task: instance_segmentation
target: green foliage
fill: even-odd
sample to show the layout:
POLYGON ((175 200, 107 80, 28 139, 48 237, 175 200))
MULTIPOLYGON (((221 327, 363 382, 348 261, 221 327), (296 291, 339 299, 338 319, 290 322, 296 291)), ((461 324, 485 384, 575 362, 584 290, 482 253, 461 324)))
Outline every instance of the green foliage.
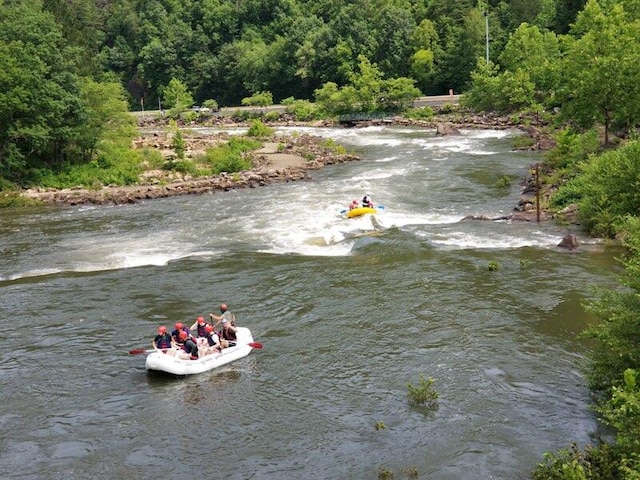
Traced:
POLYGON ((377 423, 376 421, 375 428, 377 430, 384 430, 386 429, 386 425, 382 421, 378 421, 377 423))
POLYGON ((591 128, 597 123, 605 126, 605 144, 609 143, 609 130, 614 125, 628 127, 638 122, 638 113, 640 109, 640 86, 629 72, 635 70, 640 62, 640 39, 637 34, 637 24, 628 20, 622 6, 618 3, 610 8, 601 6, 599 2, 590 0, 579 15, 573 28, 573 35, 567 43, 566 54, 563 58, 564 85, 559 95, 562 103, 562 115, 583 128, 591 128))
POLYGON ((604 422, 616 430, 616 445, 626 452, 632 452, 636 454, 626 458, 626 467, 634 470, 636 475, 640 475, 640 393, 637 383, 637 372, 632 369, 626 369, 623 376, 624 382, 621 386, 613 386, 611 398, 597 410, 604 422))
POLYGON ((609 151, 599 156, 592 157, 589 162, 584 162, 581 166, 579 175, 572 185, 579 195, 579 216, 581 223, 587 231, 596 236, 614 237, 627 216, 637 214, 640 203, 640 142, 635 141, 628 143, 617 150, 609 151))
POLYGON ((144 147, 140 152, 141 162, 145 167, 150 169, 157 168, 161 168, 163 165, 165 160, 161 152, 154 148, 144 147))
POLYGON ((276 111, 269 111, 264 114, 263 119, 264 121, 269 122, 273 122, 278 121, 280 117, 280 113, 276 111))
POLYGON ((194 101, 192 96, 186 84, 177 78, 172 78, 166 86, 162 89, 163 107, 171 109, 172 115, 177 116, 185 110, 193 105, 194 101))
POLYGON ((439 395, 433 388, 434 379, 432 378, 425 379, 423 375, 420 373, 418 386, 408 383, 408 398, 411 405, 423 408, 430 412, 438 409, 438 401, 439 395))
POLYGON ((381 480, 392 480, 394 479, 394 475, 393 471, 390 470, 383 467, 380 467, 378 473, 378 479, 381 480))
POLYGON ((205 160, 210 166, 212 174, 219 174, 223 172, 230 173, 248 170, 251 168, 251 161, 243 155, 244 152, 258 148, 262 143, 246 138, 240 138, 234 137, 226 144, 207 149, 205 156, 205 160))
POLYGON ((556 143, 556 147, 545 154, 545 162, 555 169, 574 169, 574 167, 583 162, 599 150, 598 132, 594 128, 583 133, 577 132, 569 128, 565 128, 558 132, 554 137, 556 143))
POLYGON ((282 104, 286 106, 286 113, 294 116, 298 121, 308 121, 313 120, 319 117, 318 106, 308 100, 296 100, 291 97, 290 98, 282 101, 282 104))
POLYGON ((618 450, 614 447, 604 444, 597 447, 588 446, 582 452, 574 442, 568 449, 563 449, 556 453, 544 453, 544 463, 538 464, 532 473, 532 480, 607 480, 621 478, 637 478, 635 477, 621 477, 618 468, 621 459, 618 450))
POLYGON ((108 185, 131 185, 138 182, 139 175, 142 171, 140 153, 126 147, 104 144, 97 156, 96 159, 84 164, 65 164, 55 171, 49 170, 40 170, 37 174, 37 183, 43 186, 61 189, 79 186, 96 189, 108 185))
POLYGON ((488 270, 491 271, 496 271, 498 270, 500 266, 498 262, 496 261, 489 261, 488 264, 488 270))
POLYGON ((271 136, 274 134, 274 130, 270 127, 266 125, 260 120, 254 120, 251 124, 247 134, 249 137, 258 138, 266 138, 271 136))
POLYGON ((67 45, 61 29, 52 16, 27 2, 13 2, 0 7, 0 176, 20 183, 28 169, 45 165, 55 166, 70 160, 77 149, 76 140, 80 137, 87 120, 87 107, 80 101, 80 84, 76 50, 67 45))
POLYGON ((521 259, 519 263, 520 264, 520 268, 526 268, 530 266, 532 262, 530 261, 532 260, 525 259, 521 259))
POLYGON ((163 170, 179 172, 183 174, 187 174, 194 177, 200 176, 201 172, 199 171, 197 165, 193 161, 185 159, 180 159, 176 160, 170 159, 165 162, 163 166, 163 170))
POLYGON ((205 100, 202 104, 202 106, 209 109, 214 112, 219 110, 219 106, 217 101, 213 99, 207 99, 209 100, 205 100))
POLYGON ((248 97, 242 98, 241 104, 247 106, 252 106, 265 107, 273 104, 273 97, 271 92, 265 91, 254 93, 254 94, 248 97))
POLYGON ((404 116, 411 119, 420 120, 429 120, 433 118, 435 114, 434 110, 428 106, 418 108, 411 108, 404 112, 404 116))
POLYGON ((0 189, 0 209, 5 208, 9 208, 30 207, 37 206, 42 204, 40 201, 23 196, 19 192, 15 191, 2 191, 5 189, 0 189))
POLYGON ((640 340, 637 333, 640 329, 640 319, 637 313, 640 309, 640 241, 640 218, 634 216, 627 218, 622 227, 622 241, 628 252, 626 256, 620 259, 625 268, 621 281, 627 289, 623 291, 604 289, 596 291, 597 295, 586 303, 585 309, 601 321, 586 329, 582 336, 599 340, 591 352, 588 376, 590 387, 597 392, 608 392, 611 386, 619 386, 624 383, 623 372, 630 368, 640 372, 640 359, 637 354, 640 349, 640 340))
POLYGON ((185 156, 186 144, 182 131, 178 128, 176 128, 173 135, 172 142, 172 147, 178 159, 183 160, 185 156))
POLYGON ((507 175, 503 175, 503 176, 499 178, 496 182, 496 188, 503 189, 507 189, 511 187, 511 178, 507 175))
POLYGON ((364 55, 359 55, 359 72, 352 72, 349 76, 350 84, 340 88, 335 82, 326 82, 322 88, 315 90, 316 103, 322 112, 328 115, 336 115, 361 112, 369 113, 382 112, 398 112, 407 109, 421 93, 414 85, 414 80, 402 77, 383 80, 382 73, 378 67, 370 62, 364 55))

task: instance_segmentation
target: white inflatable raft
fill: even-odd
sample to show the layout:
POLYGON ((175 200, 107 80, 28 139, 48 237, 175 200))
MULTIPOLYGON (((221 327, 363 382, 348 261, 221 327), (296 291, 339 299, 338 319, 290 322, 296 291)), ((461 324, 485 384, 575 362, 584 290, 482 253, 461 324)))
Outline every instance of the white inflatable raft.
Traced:
POLYGON ((145 365, 147 370, 163 372, 176 375, 189 375, 201 373, 208 371, 244 357, 248 355, 254 347, 260 348, 261 344, 254 342, 250 330, 244 327, 237 327, 237 337, 236 346, 234 346, 223 349, 221 353, 214 353, 203 356, 195 360, 177 358, 176 356, 170 354, 166 354, 160 351, 151 353, 147 356, 145 365))

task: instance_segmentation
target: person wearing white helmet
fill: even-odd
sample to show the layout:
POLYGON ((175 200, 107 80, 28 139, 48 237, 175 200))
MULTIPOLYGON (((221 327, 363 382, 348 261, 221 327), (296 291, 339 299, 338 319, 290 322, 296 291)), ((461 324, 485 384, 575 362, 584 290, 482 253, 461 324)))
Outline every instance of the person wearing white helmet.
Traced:
POLYGON ((363 197, 362 201, 362 205, 363 207, 374 208, 374 205, 369 194, 367 194, 363 197))

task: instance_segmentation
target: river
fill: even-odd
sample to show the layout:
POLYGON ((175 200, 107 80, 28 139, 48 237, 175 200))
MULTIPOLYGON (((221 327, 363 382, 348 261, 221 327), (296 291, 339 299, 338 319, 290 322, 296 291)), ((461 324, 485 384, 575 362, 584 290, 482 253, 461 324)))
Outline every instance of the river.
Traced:
POLYGON ((589 442, 597 429, 582 371, 588 344, 576 335, 593 320, 581 308, 591 285, 614 286, 619 272, 613 248, 581 236, 582 245, 574 253, 555 247, 571 228, 553 223, 462 221, 466 215, 502 216, 511 212, 519 197, 520 181, 539 154, 512 151, 513 131, 463 131, 461 136, 435 137, 433 131, 416 128, 374 127, 359 129, 298 129, 330 138, 359 154, 363 160, 312 171, 312 180, 198 196, 175 197, 122 206, 48 207, 0 212, 0 321, 5 335, 0 364, 0 471, 5 479, 229 478, 233 479, 375 479, 384 471, 403 479, 411 470, 430 480, 526 478, 546 451, 589 442), (148 348, 158 325, 191 324, 197 316, 215 312, 224 301, 264 348, 216 371, 180 379, 146 373, 143 355, 127 355, 131 348, 148 348), (421 376, 434 379, 433 389, 439 394, 439 409, 428 413, 409 404, 408 384, 417 385, 421 376), (367 194, 382 208, 375 218, 344 219, 340 213, 350 200, 367 194), (503 176, 511 179, 510 187, 497 186, 503 176))

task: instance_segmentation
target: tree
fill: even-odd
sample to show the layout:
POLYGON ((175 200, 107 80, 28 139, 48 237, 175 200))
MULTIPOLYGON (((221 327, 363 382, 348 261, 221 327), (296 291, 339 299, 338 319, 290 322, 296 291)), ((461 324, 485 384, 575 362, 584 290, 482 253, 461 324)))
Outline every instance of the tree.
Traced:
POLYGON ((170 108, 178 112, 185 110, 193 105, 193 98, 186 85, 181 81, 175 78, 172 78, 167 86, 162 89, 163 101, 164 105, 168 108, 170 108))
POLYGON ((503 71, 510 71, 514 73, 518 70, 526 73, 529 79, 534 85, 536 96, 536 100, 540 103, 546 102, 549 106, 555 106, 552 101, 555 99, 554 92, 558 89, 560 81, 560 63, 561 55, 560 40, 553 32, 542 32, 538 27, 523 23, 510 36, 508 41, 499 57, 499 64, 503 71))
POLYGON ((27 170, 43 164, 58 165, 69 158, 87 116, 87 110, 80 100, 80 89, 75 60, 76 49, 68 48, 59 27, 50 15, 27 3, 3 6, 0 10, 0 175, 17 180, 24 178, 27 170))
POLYGON ((640 62, 640 39, 637 34, 638 22, 627 22, 623 8, 617 4, 607 12, 603 11, 596 0, 589 0, 585 8, 579 15, 573 30, 578 38, 571 42, 565 57, 563 102, 562 113, 565 118, 574 120, 580 127, 589 128, 597 122, 605 126, 605 144, 609 143, 609 133, 612 125, 627 126, 637 123, 640 118, 640 86, 632 72, 637 71, 637 66, 640 62))

